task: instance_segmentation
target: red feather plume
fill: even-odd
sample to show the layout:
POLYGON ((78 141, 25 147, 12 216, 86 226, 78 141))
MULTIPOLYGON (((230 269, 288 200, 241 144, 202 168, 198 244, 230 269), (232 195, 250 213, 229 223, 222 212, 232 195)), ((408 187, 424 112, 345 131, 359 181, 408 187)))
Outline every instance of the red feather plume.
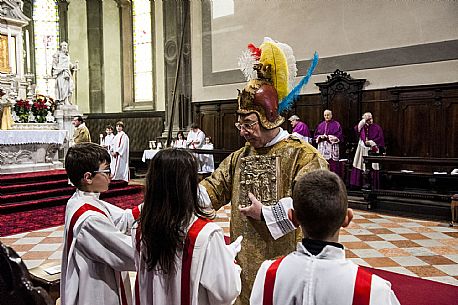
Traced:
POLYGON ((256 47, 254 44, 250 43, 248 46, 248 48, 255 58, 257 60, 259 60, 261 56, 261 49, 256 47))

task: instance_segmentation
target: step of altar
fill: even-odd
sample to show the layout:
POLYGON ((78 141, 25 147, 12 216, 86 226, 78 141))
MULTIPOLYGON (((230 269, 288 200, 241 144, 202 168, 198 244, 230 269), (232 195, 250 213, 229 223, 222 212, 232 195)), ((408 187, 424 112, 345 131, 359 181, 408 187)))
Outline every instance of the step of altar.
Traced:
MULTIPOLYGON (((21 210, 34 209, 40 207, 61 205, 65 205, 68 200, 75 191, 75 187, 69 184, 65 169, 56 170, 41 172, 33 172, 17 174, 4 174, 0 175, 0 213, 10 213, 17 210, 21 210)), ((140 185, 130 185, 124 181, 116 180, 110 182, 109 190, 101 194, 100 199, 139 193, 144 188, 140 185)))

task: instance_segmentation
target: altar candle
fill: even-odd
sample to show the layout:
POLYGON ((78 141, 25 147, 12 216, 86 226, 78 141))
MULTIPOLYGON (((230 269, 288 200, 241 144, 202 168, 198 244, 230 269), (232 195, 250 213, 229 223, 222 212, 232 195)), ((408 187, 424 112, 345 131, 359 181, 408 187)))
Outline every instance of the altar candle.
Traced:
POLYGON ((30 71, 30 58, 31 54, 30 53, 29 36, 29 32, 30 31, 26 30, 26 48, 26 56, 27 72, 29 75, 30 71))
POLYGON ((100 145, 103 145, 103 134, 100 134, 100 145))

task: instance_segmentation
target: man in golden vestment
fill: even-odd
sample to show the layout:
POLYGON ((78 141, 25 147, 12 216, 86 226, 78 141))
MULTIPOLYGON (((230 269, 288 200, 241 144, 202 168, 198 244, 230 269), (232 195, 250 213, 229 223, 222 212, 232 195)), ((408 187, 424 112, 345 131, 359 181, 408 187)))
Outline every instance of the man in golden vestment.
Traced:
MULTIPOLYGON (((241 250, 236 258, 242 269, 242 292, 238 300, 238 304, 248 304, 252 286, 261 263, 265 260, 288 254, 296 248, 296 244, 300 239, 300 234, 287 219, 287 210, 281 204, 275 205, 276 201, 282 198, 291 196, 292 187, 296 180, 305 173, 318 169, 327 168, 328 164, 315 148, 306 142, 291 135, 280 127, 285 119, 278 112, 280 94, 274 83, 281 83, 272 73, 279 72, 280 67, 274 67, 266 60, 261 55, 255 68, 257 72, 257 79, 250 80, 238 97, 238 121, 235 125, 247 142, 245 146, 229 155, 220 165, 211 176, 201 182, 215 210, 231 202, 232 206, 230 229, 232 240, 243 234, 244 238, 241 250), (256 175, 252 182, 268 192, 272 189, 276 190, 276 199, 263 209, 264 220, 256 220, 242 216, 239 208, 249 204, 250 200, 240 194, 244 188, 247 168, 252 170, 247 175, 256 175), (263 174, 257 176, 256 166, 262 167, 262 162, 275 159, 276 172, 270 180, 262 179, 263 174), (247 162, 252 162, 248 167, 247 162)), ((277 45, 273 42, 264 42, 258 50, 263 53, 267 53, 277 45)), ((277 65, 280 60, 275 58, 277 65)))

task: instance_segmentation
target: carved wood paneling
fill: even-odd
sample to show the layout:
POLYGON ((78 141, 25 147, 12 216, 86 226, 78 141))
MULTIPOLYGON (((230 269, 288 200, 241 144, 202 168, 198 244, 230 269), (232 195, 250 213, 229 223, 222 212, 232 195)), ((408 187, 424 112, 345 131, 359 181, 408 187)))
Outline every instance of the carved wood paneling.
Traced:
POLYGON ((134 112, 116 113, 94 114, 87 114, 86 124, 90 132, 92 141, 98 143, 99 141, 99 134, 105 133, 105 128, 107 125, 111 125, 115 128, 116 121, 123 121, 125 126, 124 130, 129 137, 130 150, 131 154, 131 159, 136 152, 137 158, 139 153, 141 158, 141 153, 148 148, 148 141, 153 140, 161 136, 164 124, 164 112, 158 112, 134 112))
MULTIPOLYGON (((355 119, 349 119, 346 110, 342 109, 343 115, 336 108, 330 107, 338 121, 348 122, 347 128, 352 129, 360 119, 362 113, 368 111, 372 112, 375 122, 383 128, 388 155, 393 156, 451 158, 458 158, 458 83, 390 88, 386 89, 362 91, 360 109, 355 119)), ((215 148, 234 150, 242 146, 245 141, 239 135, 233 124, 236 120, 237 100, 233 100, 193 102, 193 116, 201 126, 214 126, 214 140, 215 148), (211 117, 207 113, 212 113, 211 117)), ((320 94, 302 95, 294 108, 286 117, 295 113, 307 124, 312 132, 317 124, 323 120, 322 113, 325 107, 322 103, 320 94)), ((291 126, 286 121, 282 127, 291 131, 291 126)), ((335 93, 333 102, 337 101, 335 93)))

